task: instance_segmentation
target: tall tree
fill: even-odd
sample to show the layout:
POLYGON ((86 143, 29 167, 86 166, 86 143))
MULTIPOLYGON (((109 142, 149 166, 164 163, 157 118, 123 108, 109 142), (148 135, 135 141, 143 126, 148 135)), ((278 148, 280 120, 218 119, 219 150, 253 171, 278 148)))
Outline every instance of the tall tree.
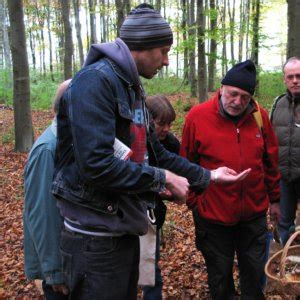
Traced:
POLYGON ((13 65, 13 82, 14 80, 13 93, 14 119, 15 123, 15 150, 21 152, 25 152, 29 151, 33 143, 33 132, 31 112, 30 101, 30 87, 29 70, 27 53, 24 21, 23 6, 22 0, 15 0, 13 1, 8 1, 8 6, 10 25, 10 43, 13 65))
POLYGON ((260 7, 260 0, 253 0, 252 5, 252 33, 253 31, 252 38, 251 57, 251 59, 254 63, 257 67, 258 66, 258 62, 259 44, 259 31, 260 7))
POLYGON ((195 47, 195 40, 196 34, 195 25, 195 0, 190 0, 189 15, 189 28, 188 32, 189 38, 189 78, 191 97, 196 97, 196 68, 195 47))
POLYGON ((120 34, 120 29, 123 22, 125 18, 125 10, 128 6, 128 0, 116 0, 115 3, 116 3, 117 19, 117 36, 121 35, 120 34))
POLYGON ((189 82, 186 80, 188 71, 188 48, 186 44, 187 38, 187 0, 181 0, 182 16, 181 29, 182 27, 182 36, 184 47, 184 59, 183 57, 184 65, 183 69, 184 71, 184 77, 185 83, 189 82))
POLYGON ((288 58, 294 56, 300 56, 300 4, 300 0, 287 0, 288 8, 288 35, 287 52, 287 56, 288 58))
POLYGON ((203 0, 197 0, 197 19, 198 39, 197 43, 198 53, 198 102, 202 102, 206 100, 208 95, 207 92, 207 72, 206 68, 205 49, 205 21, 203 0))
POLYGON ((80 63, 81 67, 83 65, 84 57, 83 51, 83 47, 81 35, 81 26, 79 14, 79 0, 73 0, 73 6, 75 18, 75 22, 76 34, 78 46, 79 55, 80 63))
POLYGON ((208 59, 208 91, 213 91, 214 87, 215 75, 216 68, 217 48, 217 15, 216 4, 215 0, 210 0, 210 11, 209 15, 210 19, 210 49, 208 59))
MULTIPOLYGON (((232 4, 232 8, 230 4, 231 2, 231 0, 228 0, 228 12, 230 24, 230 43, 231 57, 231 61, 232 67, 235 63, 234 46, 235 24, 235 0, 233 0, 232 4)), ((253 0, 255 1, 257 0, 253 0)))
POLYGON ((225 73, 227 73, 228 68, 227 49, 227 39, 226 20, 226 0, 222 0, 223 8, 221 5, 219 8, 220 13, 221 17, 222 38, 222 77, 224 77, 225 73), (222 8, 224 9, 221 9, 222 8))
POLYGON ((88 0, 89 7, 90 23, 90 43, 93 44, 97 43, 96 25, 95 8, 96 5, 95 4, 96 0, 88 0))
POLYGON ((49 63, 51 78, 51 79, 54 83, 53 65, 53 51, 52 40, 50 20, 51 20, 51 9, 50 0, 47 0, 47 5, 46 9, 47 13, 47 28, 48 32, 49 48, 49 63))
POLYGON ((69 0, 59 0, 61 1, 62 11, 62 16, 64 27, 64 43, 65 47, 64 60, 64 76, 65 80, 66 80, 72 77, 72 66, 73 46, 72 35, 72 31, 69 18, 70 12, 70 5, 69 0))
POLYGON ((4 67, 8 70, 12 69, 11 68, 11 60, 9 47, 8 32, 8 24, 7 20, 6 13, 5 1, 0 1, 0 55, 1 57, 3 53, 4 59, 1 64, 2 68, 4 67))

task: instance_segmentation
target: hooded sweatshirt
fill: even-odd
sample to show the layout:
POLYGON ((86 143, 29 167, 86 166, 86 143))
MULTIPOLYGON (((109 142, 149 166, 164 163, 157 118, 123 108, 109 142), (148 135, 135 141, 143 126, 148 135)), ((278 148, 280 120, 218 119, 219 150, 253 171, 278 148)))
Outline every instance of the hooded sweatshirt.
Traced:
MULTIPOLYGON (((130 234, 145 234, 147 230, 147 213, 146 215, 147 204, 145 201, 133 199, 133 201, 119 201, 119 210, 122 211, 122 217, 118 214, 114 215, 96 212, 68 201, 58 199, 58 206, 65 221, 65 226, 71 230, 87 234, 100 235, 116 235, 129 233, 130 234)), ((115 42, 92 45, 89 52, 83 67, 90 65, 98 61, 102 58, 107 58, 117 65, 126 76, 133 84, 133 88, 136 94, 136 99, 134 105, 134 114, 133 121, 130 125, 130 130, 133 141, 131 145, 134 154, 130 159, 135 162, 140 163, 147 163, 148 157, 146 143, 146 126, 148 126, 148 118, 145 110, 144 99, 144 93, 135 62, 134 61, 128 48, 122 40, 117 38, 115 42)), ((158 191, 164 187, 164 172, 160 169, 162 185, 156 189, 158 191)))

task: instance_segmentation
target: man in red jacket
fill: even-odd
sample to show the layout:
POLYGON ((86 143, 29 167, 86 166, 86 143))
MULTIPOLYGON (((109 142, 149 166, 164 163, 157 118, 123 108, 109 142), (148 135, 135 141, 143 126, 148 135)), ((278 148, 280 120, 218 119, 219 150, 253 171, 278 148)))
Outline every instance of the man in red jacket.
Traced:
POLYGON ((221 300, 234 299, 235 291, 232 269, 234 256, 236 252, 240 274, 241 299, 264 299, 263 290, 260 282, 264 272, 264 260, 266 245, 266 213, 270 205, 271 218, 279 219, 279 191, 278 148, 277 141, 266 111, 257 105, 253 98, 256 82, 256 70, 252 61, 248 60, 234 66, 226 75, 222 81, 222 86, 213 98, 192 108, 187 116, 183 132, 181 154, 191 161, 209 169, 215 169, 224 164, 238 172, 251 167, 249 175, 242 181, 225 185, 217 182, 211 183, 207 189, 200 195, 191 194, 187 205, 193 209, 197 249, 201 251, 205 259, 208 273, 208 281, 212 298, 221 300), (261 128, 253 115, 255 111, 260 111, 263 123, 261 128))

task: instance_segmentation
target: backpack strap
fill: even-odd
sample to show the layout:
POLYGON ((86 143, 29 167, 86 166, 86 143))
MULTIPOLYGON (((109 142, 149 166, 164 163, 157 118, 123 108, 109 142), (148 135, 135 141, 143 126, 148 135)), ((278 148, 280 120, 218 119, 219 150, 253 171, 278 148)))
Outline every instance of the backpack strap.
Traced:
POLYGON ((253 115, 258 127, 262 133, 263 130, 263 122, 261 113, 260 106, 259 106, 257 101, 255 101, 257 107, 257 111, 254 112, 253 115))
POLYGON ((270 113, 270 116, 269 116, 272 123, 273 115, 273 114, 276 108, 277 104, 282 97, 286 95, 287 94, 283 94, 279 96, 274 99, 270 113))

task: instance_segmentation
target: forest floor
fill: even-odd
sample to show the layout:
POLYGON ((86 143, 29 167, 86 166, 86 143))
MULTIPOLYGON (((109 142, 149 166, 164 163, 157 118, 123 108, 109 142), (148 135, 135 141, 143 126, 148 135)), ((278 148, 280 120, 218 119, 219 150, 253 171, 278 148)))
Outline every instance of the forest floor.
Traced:
MULTIPOLYGON (((13 111, 11 107, 0 106, 0 163, 1 167, 0 176, 0 205, 2 212, 0 216, 0 261, 1 265, 0 274, 0 299, 42 299, 41 294, 33 282, 27 280, 24 274, 23 253, 23 235, 22 220, 23 198, 23 170, 27 158, 27 154, 13 152, 13 111)), ((185 206, 178 206, 168 203, 168 211, 163 233, 160 265, 162 270, 164 285, 163 293, 164 299, 210 299, 208 288, 206 268, 203 258, 196 248, 194 242, 194 228, 191 213, 185 206)), ((32 116, 36 138, 50 124, 53 114, 49 111, 33 111, 32 116)), ((271 289, 267 294, 267 299, 288 299, 287 297, 281 298, 271 289)), ((238 274, 236 263, 234 269, 234 276, 236 285, 238 288, 238 274)), ((169 98, 178 100, 178 95, 169 98)))

